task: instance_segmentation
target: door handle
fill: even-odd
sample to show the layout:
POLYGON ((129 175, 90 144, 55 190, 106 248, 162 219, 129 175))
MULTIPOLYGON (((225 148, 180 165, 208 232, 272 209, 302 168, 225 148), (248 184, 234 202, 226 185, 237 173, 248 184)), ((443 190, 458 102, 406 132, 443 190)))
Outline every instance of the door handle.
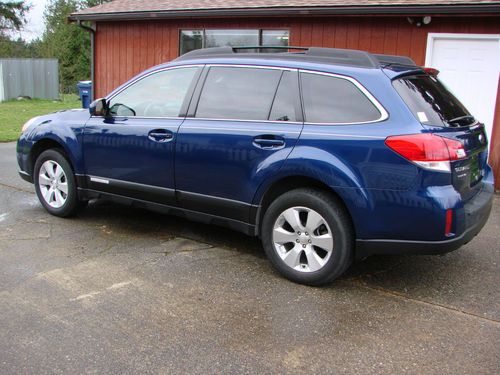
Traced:
POLYGON ((166 142, 172 139, 173 137, 173 132, 169 130, 161 129, 154 129, 156 130, 151 130, 148 134, 148 138, 151 140, 158 142, 166 142))
POLYGON ((277 149, 281 148, 285 146, 285 142, 284 138, 278 136, 272 135, 259 135, 261 136, 256 136, 253 141, 254 146, 264 149, 277 149))

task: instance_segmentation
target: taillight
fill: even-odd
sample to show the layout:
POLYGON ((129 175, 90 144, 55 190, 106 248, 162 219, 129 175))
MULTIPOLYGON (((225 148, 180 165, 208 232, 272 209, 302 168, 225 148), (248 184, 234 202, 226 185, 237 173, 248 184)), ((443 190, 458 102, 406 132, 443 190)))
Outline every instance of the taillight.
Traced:
POLYGON ((424 67, 423 70, 428 74, 432 76, 437 77, 440 72, 438 69, 428 67, 424 67))
POLYGON ((466 153, 462 143, 459 141, 441 137, 433 134, 413 134, 411 135, 391 136, 385 139, 385 144, 394 151, 408 160, 413 162, 426 169, 437 171, 451 172, 450 161, 462 159, 466 157, 466 153))

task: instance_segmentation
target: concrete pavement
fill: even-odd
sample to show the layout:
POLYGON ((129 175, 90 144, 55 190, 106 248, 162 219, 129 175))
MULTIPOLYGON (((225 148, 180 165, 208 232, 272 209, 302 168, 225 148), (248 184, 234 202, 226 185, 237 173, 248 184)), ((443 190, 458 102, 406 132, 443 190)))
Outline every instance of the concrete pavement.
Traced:
POLYGON ((496 196, 494 209, 487 226, 473 241, 458 251, 443 256, 373 257, 352 266, 346 275, 328 287, 314 288, 294 284, 282 278, 271 269, 257 240, 223 229, 111 204, 92 204, 77 218, 61 219, 48 215, 37 201, 33 186, 18 178, 14 143, 0 144, 0 374, 37 373, 141 374, 194 373, 334 373, 357 374, 377 373, 442 374, 492 374, 500 372, 500 197, 496 196))

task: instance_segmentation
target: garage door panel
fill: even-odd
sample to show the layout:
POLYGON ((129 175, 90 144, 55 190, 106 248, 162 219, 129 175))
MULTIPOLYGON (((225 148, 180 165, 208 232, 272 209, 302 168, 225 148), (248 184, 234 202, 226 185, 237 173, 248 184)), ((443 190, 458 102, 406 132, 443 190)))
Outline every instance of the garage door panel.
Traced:
POLYGON ((491 136, 497 92, 497 87, 500 64, 500 37, 476 35, 444 34, 433 34, 429 39, 426 64, 440 70, 440 78, 451 91, 457 96, 476 118, 485 123, 488 135, 491 136))

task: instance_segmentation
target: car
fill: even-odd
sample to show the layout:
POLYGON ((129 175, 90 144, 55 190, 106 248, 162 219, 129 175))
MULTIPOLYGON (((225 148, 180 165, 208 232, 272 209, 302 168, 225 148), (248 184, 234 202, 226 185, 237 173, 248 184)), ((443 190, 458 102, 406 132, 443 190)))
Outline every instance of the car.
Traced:
POLYGON ((143 72, 108 95, 93 102, 88 109, 67 110, 32 119, 25 124, 17 145, 17 156, 21 177, 34 184, 40 202, 49 213, 61 217, 74 215, 92 199, 105 199, 230 228, 261 239, 265 252, 275 269, 292 281, 309 285, 330 283, 344 273, 354 260, 377 254, 441 254, 457 249, 477 235, 489 218, 494 192, 492 171, 487 162, 488 144, 484 128, 437 78, 438 70, 417 66, 409 57, 378 55, 356 50, 288 47, 284 49, 219 47, 193 51, 174 60, 143 72))

